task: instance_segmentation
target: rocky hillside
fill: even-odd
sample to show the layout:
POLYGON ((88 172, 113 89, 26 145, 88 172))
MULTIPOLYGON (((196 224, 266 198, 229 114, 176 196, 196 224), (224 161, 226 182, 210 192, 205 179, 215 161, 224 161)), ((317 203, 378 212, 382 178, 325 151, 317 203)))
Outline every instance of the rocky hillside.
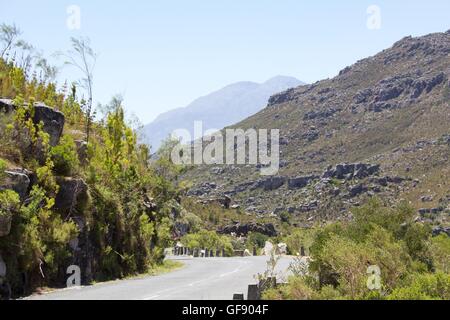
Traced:
POLYGON ((440 232, 447 225, 450 211, 450 82, 450 31, 415 38, 406 37, 375 56, 364 59, 344 69, 334 78, 291 89, 271 97, 266 109, 233 126, 237 128, 271 128, 280 129, 281 168, 277 176, 264 178, 259 175, 259 169, 253 166, 194 167, 186 176, 196 185, 189 191, 191 196, 206 198, 226 196, 230 197, 235 208, 260 218, 270 216, 289 216, 298 226, 307 226, 316 222, 350 218, 349 209, 360 205, 370 197, 377 196, 389 203, 405 199, 418 210, 418 219, 433 221, 436 226, 435 232, 440 232))
POLYGON ((172 230, 179 213, 174 207, 178 198, 179 189, 175 181, 179 170, 163 157, 149 164, 150 155, 148 147, 137 143, 137 134, 126 124, 122 103, 115 98, 110 105, 109 112, 102 121, 89 122, 82 103, 78 102, 76 85, 69 94, 65 89, 59 90, 57 84, 38 79, 10 61, 0 60, 0 299, 27 295, 42 287, 66 287, 68 267, 75 265, 81 270, 80 284, 113 279, 146 272, 155 266, 163 264, 164 249, 172 244, 173 239, 172 230))
POLYGON ((160 147, 162 141, 168 137, 175 129, 185 129, 190 131, 193 137, 194 121, 203 121, 203 130, 216 129, 220 129, 226 126, 236 123, 261 110, 266 104, 271 95, 302 84, 302 82, 292 77, 281 76, 277 76, 261 84, 253 82, 240 82, 229 85, 217 91, 196 100, 186 107, 173 110, 161 115, 154 121, 144 127, 143 132, 145 142, 152 146, 152 150, 155 151, 160 147))

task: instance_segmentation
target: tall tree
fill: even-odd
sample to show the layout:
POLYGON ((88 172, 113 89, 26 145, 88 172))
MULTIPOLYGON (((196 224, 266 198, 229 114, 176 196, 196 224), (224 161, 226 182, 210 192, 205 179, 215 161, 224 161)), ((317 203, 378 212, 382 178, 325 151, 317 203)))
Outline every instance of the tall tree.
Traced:
POLYGON ((87 91, 88 99, 86 103, 85 114, 86 112, 86 141, 89 142, 91 126, 93 115, 93 73, 96 63, 97 55, 90 46, 90 40, 87 38, 71 38, 72 46, 72 50, 70 50, 66 53, 58 53, 66 58, 65 64, 73 66, 80 70, 84 76, 77 83, 87 91))
POLYGON ((0 26, 0 40, 3 44, 3 48, 1 50, 1 57, 3 60, 7 52, 11 50, 13 47, 17 45, 17 42, 18 38, 21 34, 22 33, 20 29, 14 25, 10 25, 3 23, 0 26))

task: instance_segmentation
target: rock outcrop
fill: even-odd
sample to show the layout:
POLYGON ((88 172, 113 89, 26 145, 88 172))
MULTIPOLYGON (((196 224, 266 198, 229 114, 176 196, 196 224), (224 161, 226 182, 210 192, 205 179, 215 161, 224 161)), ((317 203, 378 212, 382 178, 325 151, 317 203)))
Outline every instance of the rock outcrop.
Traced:
POLYGON ((270 223, 266 224, 261 224, 252 222, 254 223, 243 224, 239 223, 235 223, 218 229, 218 232, 222 234, 234 234, 238 236, 245 236, 249 234, 247 233, 253 232, 260 233, 266 235, 270 237, 274 237, 278 235, 278 234, 273 224, 270 223))
POLYGON ((279 176, 274 176, 276 177, 272 177, 265 179, 256 182, 253 188, 256 189, 261 188, 265 190, 266 191, 270 191, 275 190, 279 188, 285 184, 287 178, 279 176))
POLYGON ((76 178, 58 177, 57 182, 60 188, 55 200, 55 208, 64 215, 73 214, 81 213, 88 200, 88 186, 82 179, 76 178))
POLYGON ((82 140, 76 140, 75 143, 76 145, 78 158, 80 163, 82 164, 86 164, 88 155, 88 145, 86 141, 82 140))
POLYGON ((343 163, 345 164, 339 164, 334 167, 329 167, 324 173, 322 177, 324 178, 328 178, 345 179, 350 180, 354 178, 358 178, 359 179, 374 175, 378 173, 380 169, 380 165, 372 164, 356 163, 350 164, 343 163))
POLYGON ((408 105, 415 99, 419 98, 424 93, 429 93, 437 86, 444 82, 446 76, 442 71, 436 74, 421 76, 421 74, 410 74, 398 75, 381 80, 376 86, 359 91, 354 98, 355 105, 364 104, 367 110, 375 112, 380 112, 386 109, 393 109, 408 105), (394 102, 387 102, 397 98, 401 98, 394 102))
POLYGON ((48 133, 50 137, 50 141, 49 142, 51 146, 55 146, 58 144, 63 131, 65 120, 64 114, 58 111, 43 104, 38 103, 34 107, 34 111, 33 122, 36 124, 43 123, 43 128, 44 132, 48 133))
POLYGON ((15 107, 12 100, 10 99, 0 99, 0 112, 7 113, 5 114, 11 113, 14 111, 15 107))
POLYGON ((317 175, 309 175, 307 176, 301 176, 293 178, 288 179, 288 188, 292 190, 294 189, 298 189, 306 187, 310 182, 320 177, 316 176, 317 175))
POLYGON ((11 215, 7 214, 8 215, 0 214, 0 237, 4 237, 10 234, 11 226, 12 219, 11 215))
POLYGON ((23 201, 27 196, 31 186, 29 174, 24 173, 27 171, 19 170, 9 170, 5 171, 6 177, 3 181, 0 182, 0 190, 10 189, 16 192, 20 197, 23 201))

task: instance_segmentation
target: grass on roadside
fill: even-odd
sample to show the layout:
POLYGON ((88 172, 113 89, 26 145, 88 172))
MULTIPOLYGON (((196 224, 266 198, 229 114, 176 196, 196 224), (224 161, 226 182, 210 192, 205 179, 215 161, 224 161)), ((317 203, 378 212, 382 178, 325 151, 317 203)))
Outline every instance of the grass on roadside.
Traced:
POLYGON ((148 272, 148 275, 155 276, 171 272, 180 269, 184 267, 183 263, 179 261, 169 260, 164 260, 163 264, 151 267, 148 272))

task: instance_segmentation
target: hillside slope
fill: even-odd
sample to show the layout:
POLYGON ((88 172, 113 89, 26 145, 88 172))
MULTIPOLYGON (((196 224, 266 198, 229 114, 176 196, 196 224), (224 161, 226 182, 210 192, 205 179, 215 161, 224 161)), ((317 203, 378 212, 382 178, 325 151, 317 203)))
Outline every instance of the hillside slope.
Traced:
POLYGON ((176 129, 188 129, 193 137, 194 121, 203 121, 203 129, 221 129, 226 126, 236 123, 261 110, 266 104, 271 95, 302 84, 302 82, 292 77, 277 76, 261 84, 253 82, 240 82, 229 85, 217 91, 203 97, 197 99, 186 107, 173 110, 161 115, 154 121, 143 128, 145 142, 152 146, 153 151, 156 151, 164 140, 176 129))
POLYGON ((226 195, 232 198, 234 204, 244 212, 260 217, 289 213, 297 225, 310 225, 315 222, 350 218, 349 209, 362 203, 369 197, 377 196, 390 203, 404 198, 420 211, 422 219, 431 220, 439 224, 446 224, 450 210, 450 125, 450 31, 415 38, 407 37, 395 43, 392 47, 342 70, 338 76, 309 85, 297 87, 271 97, 268 105, 264 110, 233 126, 237 128, 255 128, 280 129, 282 167, 277 177, 266 178, 259 176, 259 169, 254 166, 193 167, 186 177, 194 182, 195 187, 190 190, 189 195, 206 198, 226 195))

